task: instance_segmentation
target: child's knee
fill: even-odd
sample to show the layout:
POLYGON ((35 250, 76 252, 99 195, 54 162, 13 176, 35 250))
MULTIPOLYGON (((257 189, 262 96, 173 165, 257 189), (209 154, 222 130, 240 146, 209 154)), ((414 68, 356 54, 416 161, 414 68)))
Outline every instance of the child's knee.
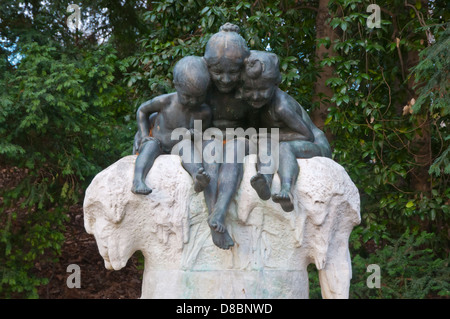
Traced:
POLYGON ((282 154, 286 154, 291 152, 291 145, 288 143, 280 143, 279 146, 279 153, 282 154))
POLYGON ((160 141, 155 138, 147 136, 148 137, 143 138, 139 151, 140 154, 146 150, 157 149, 161 149, 161 145, 160 141))

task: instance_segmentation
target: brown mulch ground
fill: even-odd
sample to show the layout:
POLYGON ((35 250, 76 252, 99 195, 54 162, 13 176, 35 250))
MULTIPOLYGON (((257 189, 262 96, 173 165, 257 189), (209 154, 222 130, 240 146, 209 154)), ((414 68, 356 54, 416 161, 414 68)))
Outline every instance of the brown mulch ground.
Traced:
POLYGON ((141 282, 143 270, 143 264, 142 260, 137 253, 130 259, 126 267, 118 271, 108 270, 104 267, 104 262, 98 251, 94 236, 87 234, 84 228, 83 213, 81 205, 70 208, 70 220, 67 225, 65 236, 66 240, 62 248, 62 252, 58 263, 45 266, 38 269, 41 275, 42 275, 50 280, 48 285, 40 287, 39 293, 41 299, 135 299, 140 297, 141 289, 141 282), (75 264, 80 267, 81 277, 81 288, 67 288, 67 279, 73 272, 67 272, 67 267, 71 264, 75 264))
MULTIPOLYGON (((66 223, 65 240, 57 263, 44 262, 44 258, 36 262, 34 271, 37 276, 49 279, 49 283, 38 288, 39 298, 46 299, 134 299, 141 297, 141 282, 143 271, 143 257, 137 252, 128 262, 127 266, 118 271, 108 270, 104 267, 104 262, 98 251, 94 236, 87 234, 84 228, 83 212, 81 204, 70 208, 68 215, 70 220, 66 223), (67 267, 72 264, 80 266, 81 278, 81 288, 68 288, 67 281, 72 272, 67 272, 67 267)), ((0 188, 10 188, 15 186, 19 180, 27 175, 26 169, 21 169, 0 165, 0 188)), ((0 197, 0 206, 3 201, 0 197)))

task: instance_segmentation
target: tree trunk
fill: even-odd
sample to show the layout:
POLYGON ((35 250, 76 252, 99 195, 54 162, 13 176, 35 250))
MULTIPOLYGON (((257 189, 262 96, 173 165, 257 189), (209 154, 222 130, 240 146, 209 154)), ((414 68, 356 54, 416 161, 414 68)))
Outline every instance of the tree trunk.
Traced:
MULTIPOLYGON (((313 102, 319 104, 319 107, 314 109, 311 114, 311 119, 317 127, 324 131, 329 141, 333 139, 331 133, 324 130, 324 124, 327 117, 330 104, 327 100, 331 99, 333 92, 331 88, 325 84, 329 78, 333 77, 334 67, 332 66, 324 66, 321 71, 320 76, 316 81, 314 85, 314 93, 313 102)), ((331 16, 328 8, 329 0, 320 0, 319 3, 318 12, 316 20, 316 39, 329 38, 332 43, 338 37, 335 31, 327 21, 331 16)), ((333 51, 333 47, 331 44, 328 48, 322 45, 316 47, 316 56, 318 62, 327 57, 335 56, 337 54, 333 51)))
MULTIPOLYGON (((428 172, 432 162, 431 145, 431 130, 428 110, 423 110, 418 114, 413 114, 416 121, 416 128, 415 135, 412 140, 409 147, 410 151, 413 155, 414 161, 417 165, 411 170, 410 180, 411 186, 414 191, 425 193, 429 193, 431 190, 430 176, 428 172)), ((408 51, 406 65, 407 70, 418 64, 419 60, 419 56, 417 51, 408 51)), ((409 100, 408 103, 412 104, 411 99, 417 100, 418 97, 413 88, 414 84, 414 75, 411 75, 408 81, 409 100)))
MULTIPOLYGON (((410 181, 410 186, 414 191, 429 195, 432 187, 431 182, 431 178, 429 172, 429 168, 432 162, 431 137, 430 112, 427 108, 422 107, 422 110, 417 114, 413 114, 416 123, 416 130, 409 149, 413 156, 416 166, 411 170, 410 181)), ((418 50, 407 52, 406 70, 410 70, 419 63, 420 59, 418 50)), ((418 87, 417 85, 414 89, 415 83, 415 78, 413 73, 408 77, 407 86, 410 99, 418 100, 416 91, 418 87)), ((412 7, 416 12, 417 18, 423 27, 425 24, 423 18, 415 8, 408 4, 407 7, 412 7)), ((424 0, 421 0, 424 12, 428 12, 428 1, 424 0)), ((426 32, 426 36, 423 40, 430 46, 429 37, 430 33, 426 32)))

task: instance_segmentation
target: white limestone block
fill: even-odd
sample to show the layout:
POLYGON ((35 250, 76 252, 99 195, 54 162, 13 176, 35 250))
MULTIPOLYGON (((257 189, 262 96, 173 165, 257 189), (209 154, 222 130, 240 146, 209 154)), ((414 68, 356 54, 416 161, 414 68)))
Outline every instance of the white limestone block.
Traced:
MULTIPOLYGON (((307 266, 313 262, 318 269, 323 298, 348 298, 351 275, 351 265, 348 243, 349 236, 354 226, 360 223, 360 202, 358 190, 342 166, 330 159, 322 157, 298 160, 300 171, 294 195, 295 210, 286 214, 273 200, 262 201, 250 184, 250 178, 256 174, 256 166, 248 161, 244 164, 244 176, 239 189, 230 207, 226 221, 227 229, 235 244, 231 250, 222 250, 213 244, 207 222, 208 215, 203 193, 195 194, 191 177, 181 166, 180 157, 173 155, 160 155, 147 177, 147 183, 154 191, 148 195, 134 195, 131 190, 136 155, 124 157, 101 172, 95 177, 86 191, 84 203, 84 221, 87 232, 94 235, 106 268, 118 270, 124 267, 134 252, 140 250, 146 258, 141 298, 308 298, 308 281, 307 266)), ((271 191, 276 191, 280 188, 279 178, 275 175, 271 191)))

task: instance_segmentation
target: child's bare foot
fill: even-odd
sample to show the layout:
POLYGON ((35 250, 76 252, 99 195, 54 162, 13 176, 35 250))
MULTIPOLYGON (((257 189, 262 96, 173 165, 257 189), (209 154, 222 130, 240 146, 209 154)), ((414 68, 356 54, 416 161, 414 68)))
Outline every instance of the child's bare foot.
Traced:
POLYGON ((217 232, 222 233, 224 233, 226 229, 224 222, 225 216, 225 214, 218 213, 217 211, 214 211, 208 219, 208 223, 211 228, 217 232))
POLYGON ((211 234, 213 242, 216 246, 220 248, 225 250, 230 249, 233 245, 234 247, 234 243, 227 230, 226 231, 226 228, 224 232, 218 232, 211 228, 211 234))
POLYGON ((294 210, 293 199, 292 201, 292 196, 289 191, 284 190, 282 189, 279 193, 275 194, 272 195, 272 200, 275 202, 280 204, 282 208, 285 212, 290 212, 294 210))
POLYGON ((203 191, 210 181, 210 177, 208 173, 205 172, 204 168, 200 168, 197 173, 195 178, 194 185, 194 189, 196 193, 203 191))
POLYGON ((208 219, 208 223, 211 229, 212 239, 215 245, 222 249, 229 249, 235 245, 227 230, 225 224, 226 211, 219 209, 215 209, 209 217, 208 219))
POLYGON ((250 179, 251 186, 254 188, 258 195, 261 199, 266 200, 270 199, 271 194, 271 190, 269 186, 265 177, 259 172, 257 174, 250 179))
POLYGON ((147 195, 151 193, 152 191, 152 189, 147 186, 144 182, 139 180, 135 180, 134 182, 133 180, 133 185, 131 190, 134 194, 141 195, 147 195))

